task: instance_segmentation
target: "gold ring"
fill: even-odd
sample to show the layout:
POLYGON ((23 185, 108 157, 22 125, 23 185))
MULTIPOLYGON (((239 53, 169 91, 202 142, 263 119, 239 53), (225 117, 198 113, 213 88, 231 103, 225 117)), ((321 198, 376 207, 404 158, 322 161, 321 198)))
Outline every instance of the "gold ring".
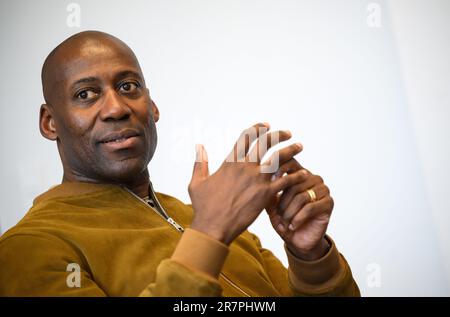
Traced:
POLYGON ((307 192, 309 194, 311 202, 315 202, 317 199, 316 193, 315 193, 313 189, 308 189, 307 192))

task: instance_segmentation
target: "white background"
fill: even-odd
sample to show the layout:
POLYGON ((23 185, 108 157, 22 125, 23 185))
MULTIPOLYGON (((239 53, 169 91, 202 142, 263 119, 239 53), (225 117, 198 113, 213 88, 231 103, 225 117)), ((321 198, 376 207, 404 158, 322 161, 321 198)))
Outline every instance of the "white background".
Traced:
MULTIPOLYGON (((69 1, 0 1, 1 77, 1 155, 0 232, 4 232, 19 221, 31 205, 33 198, 61 180, 62 170, 55 144, 42 138, 38 129, 38 109, 43 100, 40 82, 40 68, 50 50, 71 34, 90 28, 108 32, 124 40, 137 53, 153 98, 162 113, 158 124, 159 144, 150 168, 151 178, 157 190, 174 196, 188 203, 187 185, 191 177, 195 143, 203 143, 208 151, 212 173, 218 167, 242 130, 259 121, 269 121, 274 129, 290 129, 294 135, 293 140, 304 143, 304 151, 297 157, 305 167, 322 176, 331 189, 336 204, 328 232, 350 264, 363 295, 370 296, 450 295, 450 225, 449 180, 450 58, 450 2, 445 0, 341 1, 172 0, 156 1, 77 1, 81 8, 81 27, 68 27, 67 22, 69 1), (367 23, 370 4, 380 5, 380 27, 372 27, 367 23), (367 282, 379 274, 380 284, 367 282)), ((266 216, 262 215, 250 229, 259 235, 264 245, 286 263, 281 241, 273 231, 266 216)))

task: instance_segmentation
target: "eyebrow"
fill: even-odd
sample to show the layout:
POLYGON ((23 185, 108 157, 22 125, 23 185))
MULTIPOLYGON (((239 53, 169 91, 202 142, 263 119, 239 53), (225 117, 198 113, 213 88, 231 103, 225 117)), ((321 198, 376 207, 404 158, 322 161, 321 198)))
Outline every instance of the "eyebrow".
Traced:
POLYGON ((86 83, 90 83, 94 82, 98 80, 96 77, 91 76, 89 77, 82 78, 76 81, 71 85, 72 87, 72 88, 78 85, 79 84, 86 83))
MULTIPOLYGON (((117 80, 130 76, 135 77, 142 81, 143 79, 141 75, 137 72, 132 70, 125 70, 118 73, 114 76, 115 80, 117 80)), ((86 83, 90 83, 98 81, 98 78, 93 76, 83 78, 79 79, 76 81, 71 85, 72 89, 78 85, 81 84, 86 83)))
POLYGON ((137 72, 132 70, 125 70, 120 72, 114 76, 116 80, 129 76, 138 78, 139 80, 143 80, 142 76, 137 72))

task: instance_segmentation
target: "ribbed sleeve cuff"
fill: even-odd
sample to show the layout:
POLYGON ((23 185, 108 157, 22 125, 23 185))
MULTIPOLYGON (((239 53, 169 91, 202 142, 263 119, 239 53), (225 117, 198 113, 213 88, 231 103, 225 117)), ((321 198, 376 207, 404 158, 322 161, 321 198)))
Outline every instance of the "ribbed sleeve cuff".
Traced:
POLYGON ((201 272, 198 272, 189 268, 184 265, 170 259, 165 259, 160 264, 157 269, 156 281, 145 288, 139 295, 141 297, 151 297, 155 296, 160 297, 193 297, 220 296, 223 290, 217 280, 201 272))
POLYGON ((289 264, 289 280, 293 288, 300 293, 318 293, 325 292, 333 288, 339 284, 345 272, 346 268, 345 260, 340 255, 336 247, 334 242, 330 237, 326 236, 326 238, 330 244, 330 248, 326 255, 315 261, 305 261, 298 258, 285 246, 289 264))
POLYGON ((204 273, 213 278, 217 279, 222 269, 224 263, 229 252, 228 246, 209 236, 193 229, 187 228, 184 232, 171 258, 174 261, 184 265, 190 269, 204 273))

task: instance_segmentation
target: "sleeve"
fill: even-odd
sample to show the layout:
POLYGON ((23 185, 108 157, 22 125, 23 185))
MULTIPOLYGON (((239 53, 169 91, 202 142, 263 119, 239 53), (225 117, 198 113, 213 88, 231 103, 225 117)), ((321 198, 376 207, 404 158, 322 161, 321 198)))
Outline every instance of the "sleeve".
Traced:
POLYGON ((224 244, 212 238, 205 234, 195 230, 187 228, 183 234, 171 258, 162 261, 157 269, 156 280, 142 291, 140 296, 163 296, 167 297, 180 296, 206 297, 209 296, 221 296, 222 290, 218 280, 219 275, 230 249, 224 244))
MULTIPOLYGON (((15 234, 0 240, 0 296, 108 296, 95 281, 89 272, 88 266, 80 258, 77 253, 62 241, 49 237, 31 234, 15 234), (74 263, 79 270, 72 270, 74 263), (76 284, 78 278, 79 284, 76 284)), ((180 240, 171 258, 162 261, 157 268, 156 280, 145 288, 139 295, 143 297, 156 296, 220 296, 222 289, 218 281, 218 276, 228 253, 228 247, 204 234, 193 230, 187 229, 180 240)))
POLYGON ((330 244, 330 249, 324 257, 315 261, 305 261, 298 258, 291 253, 285 245, 289 266, 287 270, 278 259, 270 251, 263 248, 259 239, 256 235, 252 234, 253 238, 259 249, 267 272, 275 286, 284 296, 292 295, 297 296, 360 296, 360 292, 358 286, 353 278, 351 270, 343 255, 338 252, 334 242, 330 237, 326 236, 326 238, 330 244))
POLYGON ((64 242, 43 236, 31 234, 15 234, 1 240, 0 245, 0 296, 106 296, 105 292, 94 282, 89 272, 85 270, 81 260, 64 242))
MULTIPOLYGON (((90 273, 88 267, 72 248, 61 241, 52 237, 30 234, 15 234, 0 240, 0 296, 91 296, 107 296, 106 292, 102 290, 90 273), (72 271, 73 264, 77 265, 79 271, 72 271), (77 288, 75 274, 79 274, 78 279, 79 283, 77 288)), ((194 230, 187 229, 180 240, 171 258, 162 261, 157 268, 156 280, 150 284, 138 295, 142 297, 159 296, 221 296, 222 289, 218 281, 218 276, 228 253, 228 247, 208 236, 194 230)))

